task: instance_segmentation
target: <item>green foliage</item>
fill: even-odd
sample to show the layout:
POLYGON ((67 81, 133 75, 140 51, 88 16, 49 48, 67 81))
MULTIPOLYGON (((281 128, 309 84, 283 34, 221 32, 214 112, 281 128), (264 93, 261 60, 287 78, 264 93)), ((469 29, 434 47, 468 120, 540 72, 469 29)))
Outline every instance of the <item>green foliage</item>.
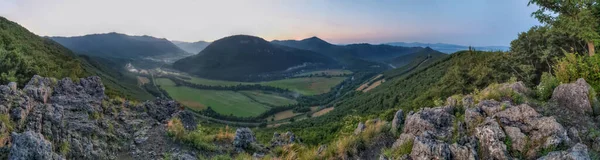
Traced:
POLYGON ((585 48, 584 46, 585 42, 571 35, 573 34, 557 32, 546 26, 534 26, 528 31, 519 34, 517 39, 513 40, 511 44, 510 56, 509 57, 510 61, 506 61, 511 65, 507 65, 512 69, 509 71, 516 73, 516 75, 530 86, 538 84, 539 79, 543 72, 552 72, 552 66, 556 63, 557 57, 563 57, 565 51, 572 52, 584 52, 585 48))
POLYGON ((60 149, 59 150, 62 155, 65 156, 70 152, 70 145, 68 141, 63 141, 60 146, 60 149))
POLYGON ((58 78, 69 77, 73 79, 83 76, 84 72, 80 62, 71 51, 52 41, 38 36, 32 33, 15 23, 8 20, 0 16, 0 63, 0 84, 5 84, 12 81, 17 83, 22 87, 32 76, 37 74, 46 77, 56 77, 58 78))
POLYGON ((582 56, 568 53, 564 58, 560 59, 554 67, 555 74, 557 79, 562 83, 569 83, 575 81, 579 78, 584 78, 588 84, 590 84, 594 90, 600 90, 600 54, 592 56, 582 56))
MULTIPOLYGON (((540 7, 536 12, 531 14, 539 20, 539 21, 552 27, 552 29, 558 32, 570 34, 574 35, 578 38, 586 41, 590 51, 594 51, 595 44, 600 43, 600 13, 600 3, 594 0, 581 0, 567 1, 545 0, 530 0, 529 4, 534 4, 540 7)), ((593 56, 593 52, 588 54, 593 56)))
POLYGON ((410 139, 410 140, 400 145, 399 147, 393 148, 384 149, 382 152, 385 156, 391 159, 396 159, 405 155, 411 154, 414 142, 414 139, 410 139))
POLYGON ((548 100, 552 95, 554 90, 560 83, 557 78, 550 74, 551 73, 544 72, 542 75, 541 80, 539 84, 536 88, 536 93, 539 100, 548 100))
POLYGON ((213 143, 215 139, 215 135, 209 134, 208 129, 199 124, 196 128, 196 130, 190 132, 186 131, 180 119, 175 118, 171 119, 167 125, 167 134, 172 137, 176 140, 181 141, 187 143, 196 148, 201 150, 212 151, 216 150, 216 146, 213 143))

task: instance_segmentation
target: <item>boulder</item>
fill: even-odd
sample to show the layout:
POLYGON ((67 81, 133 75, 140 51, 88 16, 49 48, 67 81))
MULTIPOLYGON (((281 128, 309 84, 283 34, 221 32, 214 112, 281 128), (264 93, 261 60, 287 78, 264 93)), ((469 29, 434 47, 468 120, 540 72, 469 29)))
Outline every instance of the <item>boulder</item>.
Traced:
POLYGON ((507 138, 510 138, 512 145, 510 146, 512 149, 521 153, 524 153, 527 141, 527 138, 525 134, 521 132, 520 128, 507 126, 503 128, 507 136, 507 138))
POLYGON ((274 134, 270 142, 271 146, 271 147, 282 146, 293 143, 296 141, 296 135, 289 131, 282 135, 276 132, 274 134))
POLYGON ((563 84, 559 85, 554 91, 551 100, 558 102, 559 106, 567 109, 573 112, 581 114, 590 114, 593 112, 589 97, 591 91, 592 91, 591 87, 584 79, 580 78, 575 83, 563 84))
POLYGON ((366 130, 366 127, 364 123, 363 122, 359 122, 359 124, 358 124, 356 129, 354 130, 354 134, 357 135, 361 133, 362 133, 362 130, 363 132, 365 128, 366 130))
POLYGON ((11 136, 12 142, 11 150, 10 151, 9 160, 19 160, 40 159, 65 159, 53 152, 52 147, 52 143, 46 140, 41 134, 32 131, 28 131, 20 134, 13 132, 11 136))
POLYGON ((24 88, 23 90, 32 98, 38 101, 45 103, 49 100, 48 99, 52 94, 52 90, 51 86, 53 85, 51 79, 35 75, 28 83, 24 88))
POLYGON ((246 127, 247 128, 238 128, 236 131, 233 143, 234 147, 237 152, 241 152, 247 149, 251 149, 253 143, 256 143, 256 139, 253 133, 250 129, 246 127))
POLYGON ((463 146, 456 143, 453 144, 449 146, 449 147, 452 157, 452 159, 459 160, 477 160, 478 158, 477 153, 477 149, 474 147, 477 145, 473 145, 463 146))
POLYGON ((506 136, 495 119, 487 117, 485 121, 476 128, 475 129, 475 136, 479 139, 479 143, 482 148, 484 155, 480 155, 482 159, 509 159, 509 157, 506 145, 504 143, 506 136))
POLYGON ((402 125, 404 122, 404 113, 402 109, 401 109, 396 112, 392 121, 391 127, 393 132, 395 132, 399 130, 402 126, 402 125))
POLYGON ((415 135, 422 135, 424 132, 428 131, 434 136, 438 139, 444 139, 450 137, 452 134, 453 129, 452 125, 455 117, 451 114, 452 108, 448 107, 438 107, 436 108, 425 108, 413 114, 407 116, 403 132, 404 133, 415 135))
POLYGON ((538 160, 591 160, 591 159, 588 153, 588 149, 586 145, 579 143, 578 143, 568 150, 566 151, 556 151, 548 153, 547 155, 539 158, 538 160))
POLYGON ((467 95, 463 97, 462 101, 463 107, 468 108, 473 107, 474 105, 474 99, 472 95, 467 95))
POLYGON ((437 140, 435 140, 435 137, 429 132, 424 132, 421 136, 417 136, 414 140, 412 151, 410 154, 410 157, 415 160, 419 160, 424 159, 422 160, 431 159, 451 159, 451 151, 449 145, 441 141, 437 140))

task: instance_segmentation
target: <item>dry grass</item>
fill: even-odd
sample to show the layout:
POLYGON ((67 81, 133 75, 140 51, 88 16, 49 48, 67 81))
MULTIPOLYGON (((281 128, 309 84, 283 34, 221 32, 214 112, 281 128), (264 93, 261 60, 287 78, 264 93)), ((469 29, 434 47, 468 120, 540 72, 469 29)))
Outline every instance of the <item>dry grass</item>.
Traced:
MULTIPOLYGON (((293 110, 288 110, 280 112, 279 112, 275 114, 274 115, 274 119, 275 121, 291 118, 295 116, 300 115, 300 113, 293 113, 293 110)), ((268 119, 269 121, 271 117, 269 117, 268 119)))
POLYGON ((386 81, 385 80, 385 79, 381 80, 375 82, 369 86, 365 89, 364 88, 363 92, 367 92, 377 87, 386 81))
POLYGON ((217 134, 216 133, 215 139, 216 141, 228 143, 233 143, 235 131, 231 130, 227 125, 225 128, 221 128, 217 134))
POLYGON ((138 83, 139 85, 143 85, 148 83, 151 81, 146 77, 137 76, 138 83))
POLYGON ((314 113, 310 116, 315 117, 321 116, 335 109, 333 108, 335 107, 328 107, 330 108, 325 108, 319 111, 314 113))

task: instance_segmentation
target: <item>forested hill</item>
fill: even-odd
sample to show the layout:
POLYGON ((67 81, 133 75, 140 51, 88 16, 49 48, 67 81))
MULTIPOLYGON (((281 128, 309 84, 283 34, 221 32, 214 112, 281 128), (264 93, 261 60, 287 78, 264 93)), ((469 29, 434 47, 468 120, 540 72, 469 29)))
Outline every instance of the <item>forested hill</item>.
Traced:
POLYGON ((281 41, 275 40, 271 42, 274 43, 291 47, 309 50, 325 54, 334 58, 338 59, 349 56, 360 59, 365 60, 378 62, 382 62, 399 56, 414 53, 424 48, 418 47, 404 47, 385 45, 375 45, 363 43, 364 44, 337 45, 333 45, 317 37, 312 37, 298 41, 296 40, 285 40, 281 41))
POLYGON ((187 54, 187 52, 181 49, 166 39, 162 39, 149 36, 133 36, 117 33, 108 33, 104 34, 96 34, 73 37, 48 37, 51 39, 59 43, 77 53, 81 54, 101 57, 122 58, 140 58, 158 56, 167 56, 171 55, 175 56, 179 56, 187 54))
POLYGON ((93 75, 101 77, 107 88, 107 94, 110 96, 124 96, 129 98, 142 99, 149 99, 153 98, 151 95, 137 86, 136 77, 126 77, 117 71, 106 66, 107 64, 100 63, 88 57, 79 58, 73 52, 52 40, 38 36, 30 32, 18 24, 0 16, 0 84, 6 84, 10 82, 17 82, 19 86, 23 86, 35 75, 47 76, 59 79, 67 77, 74 79, 93 75))
POLYGON ((70 50, 51 40, 40 37, 30 32, 18 24, 0 16, 0 84, 5 84, 9 82, 17 82, 22 86, 34 75, 39 75, 58 78, 67 77, 75 78, 84 75, 84 70, 80 62, 70 50))
POLYGON ((387 61, 387 63, 388 63, 396 67, 401 67, 410 63, 416 59, 420 59, 423 60, 429 57, 436 57, 443 56, 447 55, 443 53, 433 49, 429 47, 427 47, 415 53, 401 56, 397 57, 387 61))
POLYGON ((308 68, 322 68, 337 67, 337 62, 330 58, 321 54, 311 51, 282 46, 270 43, 261 38, 252 36, 242 35, 237 35, 220 39, 212 43, 199 53, 199 54, 176 61, 173 65, 173 68, 203 77, 207 77, 215 79, 234 80, 253 80, 257 77, 269 77, 264 74, 274 74, 308 68))
POLYGON ((191 54, 196 54, 203 50, 205 48, 210 44, 210 42, 202 41, 192 42, 174 41, 170 41, 174 44, 185 51, 191 54))

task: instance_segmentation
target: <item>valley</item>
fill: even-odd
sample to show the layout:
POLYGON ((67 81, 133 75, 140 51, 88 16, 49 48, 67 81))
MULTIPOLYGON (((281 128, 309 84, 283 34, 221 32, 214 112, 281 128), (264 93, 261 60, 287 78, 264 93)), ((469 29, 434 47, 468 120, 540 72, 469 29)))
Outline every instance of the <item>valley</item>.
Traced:
POLYGON ((107 3, 103 1, 84 3, 63 3, 36 1, 1 1, 0 22, 0 159, 18 160, 113 159, 204 160, 348 160, 352 159, 407 160, 476 160, 480 159, 507 160, 600 160, 600 12, 600 1, 570 1, 530 0, 518 3, 496 1, 458 4, 444 1, 393 1, 362 2, 340 1, 320 3, 291 1, 250 3, 242 1, 219 4, 215 1, 144 1, 144 8, 132 2, 107 3))

